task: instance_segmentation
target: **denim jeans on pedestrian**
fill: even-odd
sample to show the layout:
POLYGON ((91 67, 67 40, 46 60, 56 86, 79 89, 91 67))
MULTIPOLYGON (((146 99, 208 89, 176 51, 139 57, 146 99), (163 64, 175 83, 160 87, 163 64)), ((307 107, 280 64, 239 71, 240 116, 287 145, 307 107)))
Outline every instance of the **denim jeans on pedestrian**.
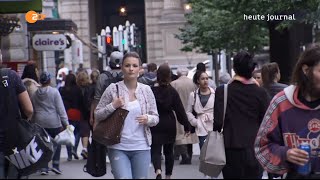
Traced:
POLYGON ((150 150, 125 151, 121 150, 113 149, 108 149, 108 155, 110 160, 111 166, 111 171, 113 174, 115 179, 148 179, 150 168, 151 159, 151 155, 150 150))
POLYGON ((0 179, 19 179, 22 177, 19 177, 17 169, 15 168, 13 164, 12 164, 8 161, 6 159, 3 153, 1 151, 0 154, 0 179))
POLYGON ((67 146, 68 158, 71 158, 72 160, 72 152, 77 153, 77 149, 80 141, 80 121, 77 121, 69 120, 69 124, 74 126, 75 127, 74 131, 75 141, 75 146, 71 147, 73 146, 67 146))
MULTIPOLYGON (((55 143, 54 144, 54 153, 52 159, 52 167, 59 169, 60 161, 61 149, 61 145, 59 145, 55 143)), ((59 128, 45 128, 45 129, 50 136, 54 139, 56 135, 57 135, 61 132, 62 128, 61 127, 59 128)), ((48 165, 41 170, 43 171, 48 171, 48 165)))
POLYGON ((206 138, 208 137, 206 136, 199 136, 198 135, 199 141, 200 151, 202 147, 206 138))

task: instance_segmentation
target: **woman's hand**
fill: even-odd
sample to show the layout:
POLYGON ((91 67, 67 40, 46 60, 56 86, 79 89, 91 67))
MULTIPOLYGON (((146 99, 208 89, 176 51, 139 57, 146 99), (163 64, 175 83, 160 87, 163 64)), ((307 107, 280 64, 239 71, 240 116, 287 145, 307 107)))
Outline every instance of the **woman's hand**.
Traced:
POLYGON ((114 98, 112 102, 112 104, 115 109, 117 109, 124 106, 125 105, 124 98, 122 97, 118 97, 120 98, 114 98))
POLYGON ((146 115, 139 115, 141 116, 137 116, 136 121, 140 124, 147 124, 148 120, 148 116, 146 115))
POLYGON ((306 164, 309 160, 309 156, 307 152, 303 150, 296 148, 292 148, 287 151, 287 160, 292 163, 295 164, 302 166, 306 164))

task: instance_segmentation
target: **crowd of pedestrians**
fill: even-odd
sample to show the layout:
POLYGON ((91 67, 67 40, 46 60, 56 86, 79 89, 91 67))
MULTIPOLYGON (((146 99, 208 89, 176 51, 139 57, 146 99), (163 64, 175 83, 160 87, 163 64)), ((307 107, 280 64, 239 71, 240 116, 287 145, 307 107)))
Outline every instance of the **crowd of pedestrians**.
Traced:
MULTIPOLYGON (((197 64, 197 70, 192 80, 187 77, 188 70, 183 68, 177 69, 177 75, 173 75, 172 71, 167 63, 162 64, 158 67, 153 63, 145 65, 145 71, 141 69, 142 64, 139 55, 133 51, 124 55, 119 52, 112 53, 109 66, 110 70, 101 73, 93 69, 90 74, 83 68, 75 73, 69 72, 61 78, 57 89, 51 86, 52 77, 50 73, 46 72, 39 74, 36 64, 31 62, 25 68, 21 79, 11 70, 9 76, 14 84, 17 99, 15 103, 20 104, 22 116, 42 126, 53 139, 58 134, 70 125, 74 125, 75 146, 67 146, 68 161, 79 158, 77 149, 81 139, 82 146, 81 155, 84 159, 88 159, 88 144, 93 127, 106 118, 118 108, 123 108, 129 111, 122 130, 120 144, 107 146, 112 172, 115 178, 149 178, 149 167, 152 162, 156 179, 162 179, 163 174, 169 180, 174 172, 174 159, 182 158, 180 164, 191 164, 193 144, 198 144, 201 149, 210 131, 220 131, 224 121, 224 127, 223 131, 227 164, 222 171, 224 179, 239 178, 261 179, 264 169, 269 173, 269 178, 280 177, 287 173, 287 178, 315 178, 320 170, 319 152, 319 133, 320 81, 320 45, 313 45, 303 52, 294 70, 291 85, 279 83, 281 79, 280 70, 277 63, 266 63, 258 70, 252 55, 245 51, 238 52, 233 58, 233 69, 236 74, 232 77, 226 72, 219 73, 219 84, 215 84, 209 76, 203 63, 197 64), (311 163, 311 172, 305 176, 297 173, 298 167, 306 163, 311 163), (311 155, 297 148, 303 142, 308 142, 312 148, 311 155), (224 89, 223 84, 228 85, 227 101, 225 117, 223 117, 224 89), (165 169, 164 174, 161 167, 162 155, 164 155, 165 169)), ((59 167, 60 161, 61 145, 55 144, 52 167, 46 166, 41 169, 41 174, 46 175, 50 170, 57 174, 63 174, 59 167)), ((5 160, 1 148, 5 141, 4 129, 0 127, 0 177, 4 178, 14 175, 5 172, 5 160)), ((0 103, 1 116, 5 117, 4 104, 0 103)), ((5 88, 1 86, 0 92, 5 88)))

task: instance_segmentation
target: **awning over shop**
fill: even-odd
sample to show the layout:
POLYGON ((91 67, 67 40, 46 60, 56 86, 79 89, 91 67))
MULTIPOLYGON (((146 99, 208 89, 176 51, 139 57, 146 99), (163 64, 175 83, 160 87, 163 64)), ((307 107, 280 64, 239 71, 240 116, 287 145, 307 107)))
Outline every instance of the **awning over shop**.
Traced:
POLYGON ((25 13, 31 10, 38 12, 41 12, 42 10, 42 0, 0 0, 0 14, 4 14, 19 13, 25 13))
POLYGON ((50 19, 46 18, 45 20, 37 21, 37 22, 32 24, 28 23, 27 27, 28 31, 32 32, 33 31, 64 31, 71 32, 75 33, 77 30, 77 26, 72 20, 68 19, 50 19))

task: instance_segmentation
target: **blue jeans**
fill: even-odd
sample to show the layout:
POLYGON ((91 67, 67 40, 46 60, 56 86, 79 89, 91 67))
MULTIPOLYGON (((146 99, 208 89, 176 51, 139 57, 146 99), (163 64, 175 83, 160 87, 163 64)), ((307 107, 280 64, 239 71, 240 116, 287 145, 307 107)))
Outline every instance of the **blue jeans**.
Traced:
POLYGON ((128 151, 119 150, 115 149, 108 149, 108 155, 110 160, 111 166, 111 170, 113 174, 115 179, 148 179, 151 160, 151 155, 150 150, 128 151))
POLYGON ((20 177, 19 177, 17 169, 14 166, 14 165, 7 161, 3 153, 1 151, 0 154, 0 179, 20 179, 20 177))
POLYGON ((199 136, 198 135, 199 141, 200 151, 202 147, 206 138, 208 137, 206 136, 199 136))
POLYGON ((68 159, 69 158, 73 159, 72 158, 72 154, 73 152, 76 153, 77 153, 77 149, 80 141, 80 121, 77 121, 69 120, 69 124, 74 126, 75 127, 74 131, 75 139, 75 145, 74 147, 70 146, 67 146, 68 159))
MULTIPOLYGON (((54 152, 52 160, 52 166, 55 168, 59 169, 60 160, 61 150, 61 145, 59 145, 55 143, 54 144, 54 152)), ((54 139, 56 135, 58 135, 61 131, 61 127, 59 128, 45 128, 45 129, 50 136, 54 139)), ((48 169, 48 165, 41 170, 46 171, 48 170, 48 169)))

